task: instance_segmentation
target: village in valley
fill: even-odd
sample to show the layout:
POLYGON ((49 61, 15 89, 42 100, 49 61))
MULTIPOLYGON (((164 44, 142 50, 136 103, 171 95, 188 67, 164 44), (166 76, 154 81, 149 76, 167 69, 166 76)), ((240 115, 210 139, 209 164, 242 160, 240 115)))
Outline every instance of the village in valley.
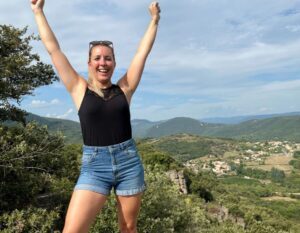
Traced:
POLYGON ((232 164, 238 165, 242 164, 250 168, 254 168, 269 171, 274 167, 275 168, 283 171, 288 175, 291 171, 291 165, 288 164, 293 158, 294 151, 300 151, 300 143, 294 143, 286 141, 270 141, 266 142, 246 142, 239 144, 235 151, 225 152, 224 155, 217 156, 213 155, 209 155, 188 161, 184 163, 185 166, 191 169, 196 172, 203 170, 210 170, 214 172, 217 176, 230 175, 236 175, 232 168, 232 164))

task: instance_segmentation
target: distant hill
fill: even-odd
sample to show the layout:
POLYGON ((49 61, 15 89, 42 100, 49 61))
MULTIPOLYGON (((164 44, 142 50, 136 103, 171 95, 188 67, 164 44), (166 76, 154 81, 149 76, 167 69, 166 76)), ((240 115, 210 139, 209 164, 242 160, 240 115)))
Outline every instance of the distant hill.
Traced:
POLYGON ((222 126, 215 130, 211 132, 207 131, 202 135, 211 136, 216 136, 221 137, 242 139, 253 140, 284 140, 300 142, 300 116, 283 116, 279 117, 275 117, 266 119, 258 120, 252 120, 244 122, 239 124, 222 126))
POLYGON ((300 116, 300 112, 293 112, 289 113, 283 113, 275 114, 257 115, 240 116, 228 117, 222 117, 210 118, 206 118, 200 119, 200 121, 208 123, 223 124, 238 124, 247 121, 252 120, 265 119, 282 116, 300 116))
POLYGON ((31 113, 30 112, 26 118, 26 122, 35 121, 42 125, 47 125, 47 127, 50 132, 54 132, 61 131, 64 135, 66 138, 66 142, 69 143, 82 143, 82 137, 80 125, 79 123, 74 121, 62 119, 52 118, 42 117, 31 113))
MULTIPOLYGON (((163 121, 153 122, 146 120, 140 120, 138 119, 132 120, 133 137, 138 138, 153 138, 179 134, 183 133, 203 136, 240 139, 253 140, 284 140, 300 142, 300 116, 295 113, 295 115, 291 114, 288 116, 280 116, 263 119, 253 119, 237 124, 215 124, 203 122, 198 120, 186 117, 178 117, 163 121)), ((75 121, 43 117, 32 114, 27 115, 27 121, 36 121, 40 124, 47 126, 50 132, 54 132, 61 131, 66 137, 66 143, 82 143, 82 138, 80 124, 75 121)))
POLYGON ((147 130, 146 137, 159 137, 181 133, 185 133, 206 136, 230 138, 253 140, 290 140, 300 142, 300 116, 282 116, 259 120, 252 120, 233 125, 217 124, 212 124, 201 122, 191 118, 182 117, 171 119, 162 123, 156 124, 147 130))
POLYGON ((157 124, 162 123, 162 121, 160 122, 152 122, 147 120, 137 119, 133 119, 131 122, 132 127, 133 135, 135 135, 141 138, 146 137, 147 131, 152 127, 157 124))
POLYGON ((160 151, 166 152, 178 161, 183 162, 193 159, 209 155, 215 157, 222 157, 226 151, 235 151, 239 142, 238 140, 213 138, 194 135, 186 134, 175 134, 177 135, 165 136, 160 138, 146 139, 142 139, 142 142, 150 144, 155 148, 160 151))
POLYGON ((186 117, 178 117, 171 119, 161 123, 157 123, 147 130, 146 136, 149 137, 158 137, 177 134, 184 133, 199 135, 204 134, 202 133, 206 131, 207 127, 214 127, 214 124, 211 124, 200 122, 198 120, 186 117))

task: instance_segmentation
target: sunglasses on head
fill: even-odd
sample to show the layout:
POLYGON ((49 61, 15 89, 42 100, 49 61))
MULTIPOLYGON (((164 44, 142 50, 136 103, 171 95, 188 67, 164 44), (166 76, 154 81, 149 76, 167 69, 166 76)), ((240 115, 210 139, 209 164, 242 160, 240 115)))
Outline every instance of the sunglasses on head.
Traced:
POLYGON ((100 45, 108 46, 112 48, 113 48, 113 43, 110 41, 106 40, 102 40, 100 41, 91 41, 89 44, 89 48, 90 50, 93 46, 100 45))

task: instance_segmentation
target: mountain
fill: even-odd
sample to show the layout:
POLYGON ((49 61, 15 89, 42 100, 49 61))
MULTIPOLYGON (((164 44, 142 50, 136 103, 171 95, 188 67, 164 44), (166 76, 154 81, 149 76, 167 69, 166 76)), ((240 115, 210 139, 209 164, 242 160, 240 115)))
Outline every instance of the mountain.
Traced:
POLYGON ((63 133, 66 138, 66 142, 69 143, 82 143, 82 137, 80 125, 79 123, 74 121, 61 119, 53 118, 43 117, 30 113, 26 116, 26 122, 36 121, 37 122, 42 125, 47 125, 48 130, 53 133, 60 131, 63 133))
POLYGON ((205 136, 218 137, 242 139, 253 140, 290 140, 300 142, 300 116, 282 116, 259 120, 252 120, 233 125, 217 124, 212 124, 201 122, 195 119, 182 117, 174 118, 159 124, 157 124, 150 128, 145 135, 148 137, 159 137, 181 133, 185 133, 205 136))
POLYGON ((238 124, 247 121, 251 120, 266 119, 281 116, 300 116, 300 112, 291 112, 289 113, 270 114, 262 115, 254 115, 242 116, 226 117, 208 118, 206 118, 200 119, 200 121, 208 123, 223 124, 238 124))
POLYGON ((146 137, 146 134, 149 129, 155 125, 158 124, 162 123, 164 121, 156 122, 152 122, 147 120, 139 119, 133 119, 131 122, 132 128, 132 132, 135 137, 143 138, 146 137))
MULTIPOLYGON (((300 142, 300 116, 295 113, 285 116, 279 116, 263 119, 253 119, 237 124, 215 124, 203 122, 192 118, 184 117, 177 117, 169 120, 153 122, 146 120, 140 120, 138 119, 132 120, 132 130, 134 138, 152 138, 179 134, 183 133, 203 136, 240 139, 253 140, 284 140, 300 142)), ((53 118, 41 117, 33 114, 29 114, 26 119, 29 121, 35 121, 43 125, 47 125, 49 132, 55 132, 60 131, 65 135, 67 143, 82 143, 82 138, 80 124, 73 121, 53 118)))
POLYGON ((207 131, 202 135, 211 136, 215 136, 228 138, 232 138, 252 140, 282 140, 295 141, 300 142, 300 116, 280 116, 266 119, 258 120, 252 120, 244 122, 239 124, 222 126, 215 130, 211 132, 207 131))
POLYGON ((165 121, 161 123, 157 123, 147 130, 146 136, 149 137, 158 137, 183 133, 186 133, 200 135, 202 134, 210 124, 206 123, 199 122, 198 120, 186 117, 177 117, 172 119, 165 121))
POLYGON ((213 138, 194 135, 182 133, 181 134, 159 137, 161 138, 150 138, 139 140, 142 142, 152 146, 159 151, 165 152, 170 155, 178 161, 183 162, 193 159, 209 155, 215 157, 222 157, 226 151, 232 151, 236 150, 236 147, 239 142, 238 140, 228 139, 213 138))

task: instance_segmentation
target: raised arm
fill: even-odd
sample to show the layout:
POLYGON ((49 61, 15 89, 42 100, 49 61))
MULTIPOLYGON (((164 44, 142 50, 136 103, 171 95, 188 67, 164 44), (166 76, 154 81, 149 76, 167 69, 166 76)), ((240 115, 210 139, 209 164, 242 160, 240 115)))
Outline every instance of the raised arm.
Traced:
POLYGON ((79 85, 84 79, 80 77, 76 71, 73 68, 64 54, 61 50, 58 42, 53 32, 48 23, 43 10, 45 0, 31 0, 31 7, 35 17, 41 39, 48 52, 51 57, 53 63, 60 77, 66 88, 71 94, 75 95, 74 93, 79 85))
POLYGON ((152 2, 149 7, 150 14, 151 16, 151 20, 149 25, 141 41, 137 51, 125 75, 118 81, 118 85, 122 88, 129 102, 139 83, 142 75, 147 58, 151 50, 156 37, 159 22, 160 18, 160 8, 158 2, 152 2))

